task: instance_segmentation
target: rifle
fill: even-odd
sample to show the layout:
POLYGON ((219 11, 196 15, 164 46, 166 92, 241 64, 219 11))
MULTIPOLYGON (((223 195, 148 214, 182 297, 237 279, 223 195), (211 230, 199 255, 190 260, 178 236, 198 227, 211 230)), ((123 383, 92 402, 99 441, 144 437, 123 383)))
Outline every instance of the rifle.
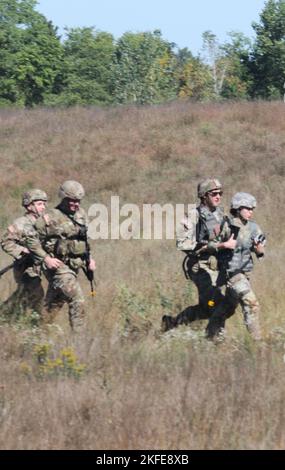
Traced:
MULTIPOLYGON (((0 271, 0 277, 10 270, 17 264, 19 264, 18 265, 24 261, 27 261, 27 258, 31 257, 29 253, 25 253, 20 259, 17 259, 13 262, 1 270, 0 271)), ((32 266, 32 264, 29 265, 32 266)), ((28 265, 27 266, 28 268, 28 265)))
POLYGON ((0 271, 0 277, 10 270, 14 267, 14 262, 10 264, 1 270, 0 271))
POLYGON ((87 235, 87 228, 81 226, 80 229, 80 237, 85 243, 86 249, 84 255, 85 267, 82 268, 84 273, 89 281, 90 283, 91 291, 91 295, 93 298, 96 294, 94 286, 96 285, 96 279, 95 281, 94 271, 90 270, 89 266, 91 258, 91 251, 90 246, 87 235))
POLYGON ((232 225, 230 225, 231 235, 235 235, 233 237, 234 240, 237 240, 240 229, 240 227, 230 224, 232 225))

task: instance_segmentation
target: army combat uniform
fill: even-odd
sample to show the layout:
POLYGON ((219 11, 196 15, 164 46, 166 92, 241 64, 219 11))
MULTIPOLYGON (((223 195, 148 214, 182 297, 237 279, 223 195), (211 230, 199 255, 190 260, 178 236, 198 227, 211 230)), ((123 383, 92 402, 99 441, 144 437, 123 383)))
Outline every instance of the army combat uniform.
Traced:
MULTIPOLYGON (((216 307, 209 321, 206 331, 209 338, 217 336, 222 330, 226 319, 235 311, 236 307, 240 304, 242 309, 244 322, 249 332, 254 339, 259 340, 261 336, 260 332, 259 317, 260 306, 256 296, 252 289, 250 282, 250 275, 253 269, 253 260, 252 253, 256 252, 254 244, 255 240, 265 241, 265 237, 259 226, 253 220, 243 221, 238 217, 233 217, 230 221, 230 225, 225 224, 221 238, 228 239, 234 227, 238 230, 237 243, 235 250, 229 250, 227 259, 226 256, 220 266, 221 272, 221 276, 226 278, 226 291, 225 296, 221 303, 216 307)), ((260 254, 256 253, 256 257, 262 257, 264 253, 260 254)), ((243 195, 248 193, 237 193, 243 195)))
POLYGON ((197 287, 199 300, 197 305, 189 306, 175 317, 168 315, 164 315, 162 319, 162 330, 166 331, 181 324, 187 324, 200 319, 208 319, 212 313, 213 307, 221 301, 223 297, 218 268, 218 257, 223 256, 223 250, 218 251, 219 235, 226 219, 221 208, 217 205, 210 205, 207 196, 209 194, 215 197, 214 192, 218 192, 221 197, 222 193, 222 186, 218 179, 209 179, 202 181, 198 186, 198 196, 201 201, 200 205, 191 209, 181 222, 177 232, 176 245, 177 249, 187 254, 183 264, 185 274, 197 287))
POLYGON ((215 211, 211 211, 205 206, 201 205, 196 209, 192 209, 181 223, 177 233, 177 239, 176 244, 178 250, 183 251, 187 253, 186 266, 187 272, 189 277, 196 286, 198 290, 198 295, 199 301, 197 305, 189 306, 176 317, 176 324, 186 324, 199 319, 207 319, 211 315, 214 305, 220 302, 223 297, 221 291, 219 283, 217 240, 218 235, 224 222, 224 215, 222 210, 218 207, 215 211))
POLYGON ((44 266, 44 271, 49 283, 45 301, 48 316, 47 320, 52 320, 57 310, 61 308, 66 301, 69 307, 69 319, 71 327, 75 330, 83 326, 84 320, 84 297, 80 286, 77 277, 80 268, 85 266, 84 258, 86 251, 86 245, 83 232, 87 230, 87 216, 84 210, 80 209, 72 215, 63 213, 60 204, 58 207, 49 211, 42 217, 38 219, 35 225, 35 231, 32 231, 27 240, 28 247, 33 254, 36 260, 43 263, 44 259, 48 255, 59 259, 63 262, 62 266, 54 270, 48 269, 44 266))
POLYGON ((31 255, 25 253, 24 249, 26 246, 26 234, 33 230, 33 226, 35 222, 34 217, 28 213, 23 216, 15 220, 8 228, 2 237, 1 244, 3 250, 14 258, 14 277, 17 284, 17 290, 0 306, 0 312, 6 315, 14 313, 18 315, 30 312, 35 312, 41 314, 43 304, 44 292, 41 282, 41 269, 40 264, 35 264, 31 255))
POLYGON ((86 212, 80 207, 73 212, 69 209, 69 203, 75 201, 79 202, 84 196, 84 190, 80 183, 73 181, 66 181, 61 186, 59 190, 59 195, 61 202, 56 208, 49 211, 43 216, 36 221, 34 228, 27 239, 27 246, 33 255, 35 260, 42 263, 44 271, 49 283, 45 301, 45 307, 46 321, 52 321, 57 311, 62 307, 64 303, 67 303, 69 308, 69 321, 72 328, 75 332, 81 330, 85 323, 84 298, 82 291, 77 278, 80 268, 86 267, 87 235, 88 222, 86 212), (44 261, 47 256, 61 261, 60 266, 55 269, 49 269, 44 261))

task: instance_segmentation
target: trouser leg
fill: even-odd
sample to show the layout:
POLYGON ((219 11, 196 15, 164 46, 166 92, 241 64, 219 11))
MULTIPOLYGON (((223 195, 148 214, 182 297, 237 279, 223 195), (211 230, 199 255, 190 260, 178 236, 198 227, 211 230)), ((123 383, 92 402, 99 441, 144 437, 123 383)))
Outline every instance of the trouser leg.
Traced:
POLYGON ((17 289, 1 304, 0 308, 0 312, 3 317, 5 317, 20 316, 23 312, 23 308, 20 301, 23 294, 24 289, 22 284, 18 282, 17 289))
POLYGON ((43 306, 44 296, 44 292, 41 281, 40 277, 36 276, 32 277, 25 273, 24 273, 22 277, 18 279, 17 284, 17 288, 15 292, 1 305, 0 310, 1 313, 6 316, 10 316, 14 315, 19 316, 28 313, 35 312, 41 315, 43 306))
POLYGON ((176 316, 176 326, 184 324, 189 324, 194 321, 204 319, 208 319, 210 314, 209 309, 204 306, 197 304, 198 305, 190 306, 188 307, 181 312, 176 316))
POLYGON ((31 277, 23 282, 24 286, 23 300, 24 310, 34 311, 41 315, 43 307, 44 299, 44 289, 43 289, 40 277, 31 277))
POLYGON ((259 303, 253 291, 252 290, 241 298, 241 304, 243 312, 244 320, 247 329, 251 335, 255 340, 261 340, 261 334, 259 320, 259 314, 260 308, 259 303))
POLYGON ((208 339, 212 339, 216 337, 221 334, 225 327, 225 323, 228 318, 233 315, 235 311, 238 304, 238 299, 234 296, 233 296, 231 290, 227 289, 224 297, 220 303, 215 307, 207 325, 206 330, 206 335, 208 339))
POLYGON ((224 321, 234 314, 237 306, 240 303, 242 307, 244 319, 247 329, 254 339, 259 340, 261 337, 259 322, 259 304, 250 284, 248 276, 240 272, 229 280, 224 301, 216 308, 208 324, 206 331, 208 338, 212 338, 217 335, 218 335, 222 328, 222 322, 224 321))
POLYGON ((222 301, 223 297, 220 286, 216 286, 218 275, 218 271, 213 270, 205 266, 198 268, 198 265, 192 265, 193 270, 189 272, 190 278, 197 288, 198 292, 199 303, 195 305, 189 306, 186 308, 175 317, 165 315, 162 320, 163 324, 163 330, 166 331, 177 326, 184 324, 189 324, 194 321, 208 319, 212 314, 214 305, 218 305, 222 301))
POLYGON ((62 307, 65 302, 68 304, 69 314, 69 322, 73 331, 79 331, 84 327, 85 323, 84 297, 76 276, 70 273, 64 273, 55 275, 48 290, 46 302, 48 312, 51 316, 62 307))
POLYGON ((44 306, 43 315, 42 315, 44 323, 52 323, 60 309, 62 308, 65 302, 64 296, 60 289, 57 289, 54 285, 53 278, 50 278, 46 295, 45 300, 44 306))

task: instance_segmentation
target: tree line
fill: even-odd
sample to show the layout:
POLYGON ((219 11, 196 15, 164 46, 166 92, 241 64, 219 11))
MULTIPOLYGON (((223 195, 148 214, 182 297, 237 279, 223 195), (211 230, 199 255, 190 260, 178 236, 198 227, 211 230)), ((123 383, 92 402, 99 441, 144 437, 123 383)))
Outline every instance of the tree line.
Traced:
POLYGON ((178 49, 175 44, 165 40, 159 30, 138 33, 126 32, 116 41, 111 33, 99 31, 92 27, 67 28, 65 38, 61 40, 56 26, 37 10, 37 0, 0 0, 0 106, 14 106, 31 107, 37 105, 51 106, 133 104, 157 104, 180 98, 186 98, 202 101, 230 99, 280 99, 284 93, 285 71, 285 0, 267 0, 260 15, 260 21, 252 24, 256 39, 251 40, 241 33, 235 32, 229 33, 227 41, 221 44, 214 32, 206 31, 203 35, 203 52, 195 57, 188 48, 178 49))

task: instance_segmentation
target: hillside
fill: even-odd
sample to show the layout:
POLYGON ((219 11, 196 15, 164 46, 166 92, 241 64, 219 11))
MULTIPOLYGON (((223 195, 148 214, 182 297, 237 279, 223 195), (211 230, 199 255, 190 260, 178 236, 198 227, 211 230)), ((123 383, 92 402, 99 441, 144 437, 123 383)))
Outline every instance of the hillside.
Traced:
MULTIPOLYGON (((23 321, 0 325, 1 352, 0 407, 0 449, 19 448, 160 449, 281 449, 285 447, 284 397, 284 362, 285 326, 282 288, 285 271, 283 260, 285 227, 282 217, 284 198, 285 158, 285 106, 280 102, 201 104, 186 102, 154 107, 90 108, 74 108, 62 110, 39 109, 27 111, 0 110, 1 205, 0 210, 1 231, 21 212, 20 196, 27 187, 40 187, 48 193, 51 207, 57 203, 57 188, 65 179, 77 179, 84 185, 87 195, 82 205, 87 209, 95 202, 110 206, 110 196, 119 195, 121 204, 184 204, 196 202, 196 184, 207 175, 220 177, 225 186, 224 207, 228 208, 231 196, 238 191, 252 192, 259 202, 254 216, 268 236, 267 258, 255 266, 253 285, 261 304, 262 345, 255 345, 248 336, 239 312, 228 321, 226 343, 217 347, 203 339, 204 323, 163 336, 159 333, 161 315, 166 312, 176 313, 184 306, 196 299, 195 289, 184 278, 181 268, 182 255, 176 252, 174 240, 100 240, 91 242, 97 264, 97 298, 87 300, 90 332, 83 344, 78 345, 70 336, 66 311, 61 313, 54 327, 47 331, 32 327, 23 321), (66 350, 72 356, 65 370, 41 370, 38 358, 43 353, 55 360, 66 350), (78 366, 82 363, 86 366, 79 374, 78 366)), ((1 301, 14 289, 13 277, 9 274, 1 279, 1 301)), ((11 260, 2 252, 0 267, 7 265, 11 260)), ((88 282, 81 276, 81 282, 88 297, 88 282)))

